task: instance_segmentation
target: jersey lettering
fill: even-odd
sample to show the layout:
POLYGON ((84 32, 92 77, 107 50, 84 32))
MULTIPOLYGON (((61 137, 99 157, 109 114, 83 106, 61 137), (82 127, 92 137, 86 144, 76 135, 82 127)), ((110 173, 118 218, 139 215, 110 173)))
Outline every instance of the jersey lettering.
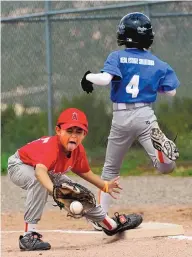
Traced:
POLYGON ((124 63, 135 64, 145 65, 154 66, 155 64, 154 60, 146 59, 139 58, 129 57, 121 57, 120 59, 120 63, 124 63))
POLYGON ((31 142, 27 143, 30 144, 34 142, 41 141, 42 141, 43 144, 48 142, 50 138, 51 137, 47 137, 43 138, 40 138, 31 142))
POLYGON ((50 137, 46 137, 48 138, 44 138, 40 139, 44 142, 42 143, 47 143, 49 141, 50 137))

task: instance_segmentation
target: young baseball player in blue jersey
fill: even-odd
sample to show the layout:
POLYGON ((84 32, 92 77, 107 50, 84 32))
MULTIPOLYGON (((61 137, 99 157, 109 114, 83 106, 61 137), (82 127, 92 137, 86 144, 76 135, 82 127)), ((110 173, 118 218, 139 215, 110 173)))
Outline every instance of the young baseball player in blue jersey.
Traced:
MULTIPOLYGON (((111 180, 119 175, 120 169, 124 156, 135 140, 141 144, 151 159, 154 165, 161 173, 166 174, 172 172, 175 167, 175 160, 179 157, 179 153, 174 142, 168 139, 161 130, 158 125, 157 120, 151 105, 156 101, 157 93, 161 93, 172 96, 176 95, 176 89, 180 83, 174 71, 169 65, 158 58, 148 50, 153 43, 154 35, 150 19, 142 13, 135 12, 128 14, 122 18, 118 26, 117 35, 117 42, 119 46, 125 45, 125 49, 114 51, 108 56, 100 73, 94 74, 87 70, 81 81, 81 85, 84 91, 90 94, 93 90, 93 84, 103 86, 111 84, 111 100, 113 103, 113 118, 107 146, 105 161, 102 173, 102 179, 107 180, 111 180)), ((100 203, 107 213, 110 203, 110 197, 102 191, 100 197, 100 203)))

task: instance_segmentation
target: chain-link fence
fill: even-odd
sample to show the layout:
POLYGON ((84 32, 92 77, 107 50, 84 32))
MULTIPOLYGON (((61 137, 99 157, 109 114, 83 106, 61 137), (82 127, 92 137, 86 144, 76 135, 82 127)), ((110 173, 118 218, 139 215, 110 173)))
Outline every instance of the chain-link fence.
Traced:
MULTIPOLYGON (((126 1, 94 1, 90 2, 84 1, 52 1, 49 12, 45 12, 44 2, 38 1, 2 1, 2 28, 1 32, 2 40, 1 44, 2 48, 1 54, 2 62, 2 84, 1 107, 4 111, 8 106, 13 105, 18 114, 27 113, 40 113, 47 110, 52 105, 53 111, 62 108, 60 104, 68 102, 69 106, 70 99, 77 98, 84 94, 81 90, 79 81, 86 70, 90 70, 96 73, 100 71, 106 58, 111 51, 117 49, 116 38, 116 31, 119 20, 128 13, 136 11, 145 13, 151 18, 155 33, 155 39, 151 50, 159 57, 170 64, 175 70, 181 82, 181 86, 178 90, 178 96, 183 97, 191 97, 192 93, 191 83, 192 39, 191 27, 192 21, 192 1, 183 1, 137 2, 133 3, 126 1), (48 39, 45 34, 45 24, 49 24, 49 49, 46 41, 48 39), (48 97, 48 93, 53 94, 48 97), (46 23, 48 18, 49 23, 46 23)), ((109 89, 103 88, 97 88, 94 93, 95 99, 103 99, 103 103, 110 110, 111 104, 109 98, 109 89)), ((89 101, 87 95, 83 101, 89 101)), ((53 129, 50 126, 49 132, 53 129)), ((53 126, 52 122, 48 125, 53 126)), ((76 102, 81 101, 76 99, 76 102)))

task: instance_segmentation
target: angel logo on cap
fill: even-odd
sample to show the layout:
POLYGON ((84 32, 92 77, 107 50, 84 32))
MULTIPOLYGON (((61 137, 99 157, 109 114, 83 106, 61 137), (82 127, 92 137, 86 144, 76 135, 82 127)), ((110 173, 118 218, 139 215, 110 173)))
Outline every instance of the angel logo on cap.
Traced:
POLYGON ((78 117, 76 112, 73 112, 72 115, 72 120, 78 120, 78 117))
POLYGON ((57 121, 57 125, 60 125, 62 129, 66 129, 74 126, 82 128, 87 134, 88 130, 88 123, 87 118, 85 114, 85 113, 78 109, 74 108, 69 108, 65 110, 59 115, 59 117, 57 121))

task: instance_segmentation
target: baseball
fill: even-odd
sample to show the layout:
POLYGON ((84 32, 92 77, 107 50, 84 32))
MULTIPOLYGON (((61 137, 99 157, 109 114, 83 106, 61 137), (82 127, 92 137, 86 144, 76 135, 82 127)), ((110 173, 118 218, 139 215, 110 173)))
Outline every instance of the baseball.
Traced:
POLYGON ((70 205, 70 211, 74 214, 81 214, 83 210, 83 205, 78 201, 73 201, 70 205))

